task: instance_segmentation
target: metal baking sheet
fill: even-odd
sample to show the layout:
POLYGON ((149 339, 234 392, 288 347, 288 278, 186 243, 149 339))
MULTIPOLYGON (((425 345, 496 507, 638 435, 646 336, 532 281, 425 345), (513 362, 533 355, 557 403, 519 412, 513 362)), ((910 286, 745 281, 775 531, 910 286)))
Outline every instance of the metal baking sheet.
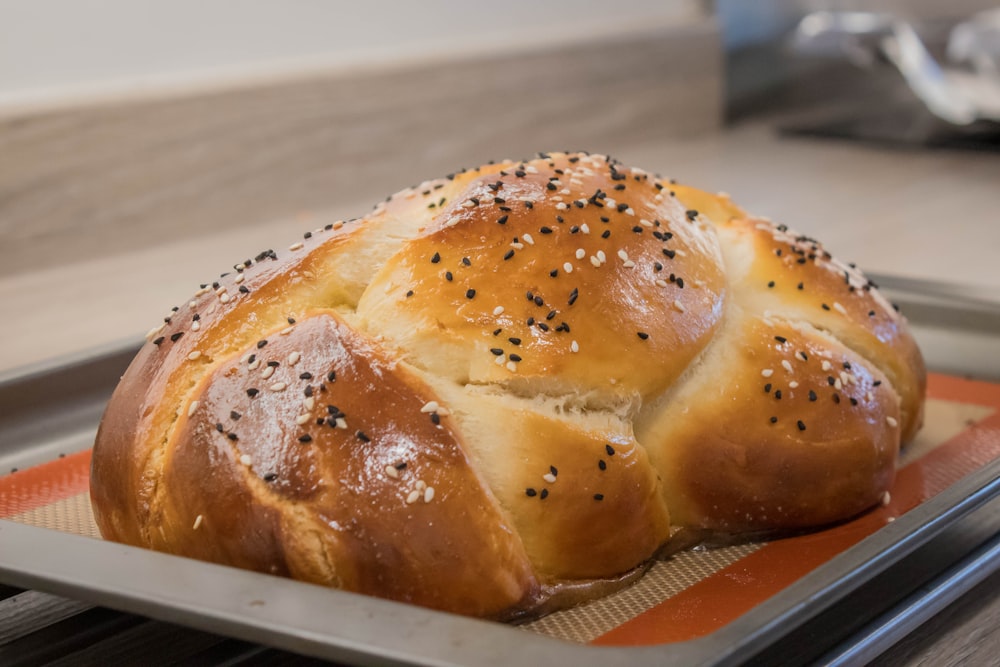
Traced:
MULTIPOLYGON (((963 553, 976 553, 1000 528, 1000 462, 995 462, 971 474, 717 631, 698 639, 655 646, 605 647, 560 641, 501 624, 475 620, 81 537, 0 520, 0 582, 35 588, 318 657, 357 664, 507 664, 512 662, 573 661, 579 664, 737 665, 775 650, 794 651, 794 637, 807 635, 811 623, 838 623, 845 637, 860 622, 846 606, 871 603, 865 589, 884 588, 886 578, 901 577, 912 587, 921 584, 913 567, 923 567, 928 578, 948 569, 963 553)), ((0 377, 0 469, 25 468, 89 447, 106 399, 139 343, 128 342, 92 353, 0 377)), ((1000 308, 986 293, 931 283, 876 277, 909 316, 931 368, 993 380, 1000 378, 1000 308)))

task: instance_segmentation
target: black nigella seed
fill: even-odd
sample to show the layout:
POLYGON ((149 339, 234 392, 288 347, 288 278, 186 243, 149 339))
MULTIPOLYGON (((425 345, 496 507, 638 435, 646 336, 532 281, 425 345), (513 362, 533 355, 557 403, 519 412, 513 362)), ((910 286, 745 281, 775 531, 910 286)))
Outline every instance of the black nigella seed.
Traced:
POLYGON ((803 421, 799 420, 797 422, 797 426, 800 431, 804 431, 806 430, 806 426, 803 421))
POLYGON ((607 469, 607 464, 603 459, 599 459, 598 465, 599 469, 603 471, 607 469))
POLYGON ((355 434, 358 439, 366 443, 371 441, 370 437, 366 435, 363 431, 359 430, 355 434))
POLYGON ((649 334, 645 332, 641 331, 637 332, 638 337, 643 340, 647 340, 649 338, 649 334))
POLYGON ((247 392, 248 397, 252 398, 256 397, 259 393, 259 390, 255 388, 249 388, 251 389, 247 389, 246 394, 247 392))
POLYGON ((528 487, 525 492, 528 497, 533 497, 537 495, 537 491, 533 488, 528 487))
POLYGON ((263 480, 266 482, 272 482, 276 480, 277 480, 278 476, 276 473, 270 472, 272 473, 268 473, 263 476, 263 480))
POLYGON ((436 425, 440 424, 440 415, 436 412, 432 412, 430 416, 432 423, 436 425))
POLYGON ((774 424, 775 423, 779 420, 778 419, 776 416, 772 416, 770 419, 770 423, 774 424))
POLYGON ((504 353, 503 349, 499 348, 491 348, 490 351, 496 356, 502 356, 504 353))
POLYGON ((301 443, 307 443, 312 441, 312 436, 308 434, 304 434, 298 437, 298 441, 301 443))
POLYGON ((539 495, 540 499, 544 500, 544 499, 548 497, 549 493, 549 489, 542 489, 539 495))
POLYGON ((267 345, 267 339, 258 341, 256 345, 258 349, 260 349, 267 345))
POLYGON ((686 213, 686 217, 687 217, 689 221, 693 221, 697 218, 698 214, 698 210, 687 210, 686 213))
POLYGON ((439 263, 441 258, 439 253, 435 252, 431 259, 432 264, 433 263, 439 263))
POLYGON ((504 215, 497 219, 497 223, 502 225, 506 223, 508 219, 508 215, 504 215))
POLYGON ((170 337, 171 342, 176 342, 182 337, 184 332, 177 332, 173 334, 170 337))
POLYGON ((604 495, 600 493, 596 493, 593 497, 595 501, 601 501, 604 499, 604 495))
POLYGON ((606 444, 605 449, 607 453, 609 456, 613 456, 615 453, 615 449, 610 444, 606 444))
POLYGON ((809 401, 816 401, 817 397, 816 393, 812 390, 810 390, 808 394, 809 401))
POLYGON ((234 410, 230 412, 230 418, 234 421, 241 419, 242 414, 234 410))
POLYGON ((515 253, 513 249, 511 249, 507 251, 503 257, 504 261, 511 259, 514 255, 515 253))
POLYGON ((476 290, 471 288, 466 291, 466 297, 469 299, 475 298, 476 290))

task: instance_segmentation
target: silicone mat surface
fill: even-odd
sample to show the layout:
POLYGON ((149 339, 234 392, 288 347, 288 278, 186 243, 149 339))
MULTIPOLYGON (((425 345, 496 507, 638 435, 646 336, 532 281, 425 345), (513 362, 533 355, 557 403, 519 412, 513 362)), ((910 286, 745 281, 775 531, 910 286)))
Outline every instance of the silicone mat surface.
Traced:
MULTIPOLYGON (((923 430, 901 455, 897 478, 887 503, 853 520, 821 531, 767 542, 754 542, 710 549, 694 548, 657 563, 633 586, 594 602, 550 615, 520 627, 527 631, 576 642, 620 646, 633 646, 685 641, 709 634, 743 614, 840 553, 1000 455, 1000 385, 932 373, 929 381, 927 411, 923 430)), ((90 451, 82 451, 0 478, 0 518, 55 530, 99 538, 90 507, 88 490, 90 451)))

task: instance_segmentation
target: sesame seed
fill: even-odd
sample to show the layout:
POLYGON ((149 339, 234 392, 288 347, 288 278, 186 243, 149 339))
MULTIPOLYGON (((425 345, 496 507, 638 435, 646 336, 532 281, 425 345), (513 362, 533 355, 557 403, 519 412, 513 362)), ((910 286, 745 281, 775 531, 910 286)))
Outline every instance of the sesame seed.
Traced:
POLYGON ((247 467, 251 466, 253 461, 251 456, 247 454, 242 454, 239 459, 240 463, 247 467))
POLYGON ((188 354, 187 358, 192 361, 196 360, 201 356, 201 352, 197 350, 195 350, 188 354))
POLYGON ((386 465, 384 469, 385 474, 389 477, 395 479, 399 479, 399 471, 394 466, 390 465, 386 465))
POLYGON ((406 504, 414 504, 419 500, 422 495, 420 491, 416 490, 412 490, 406 498, 406 504))
POLYGON ((522 238, 524 242, 530 245, 534 245, 534 240, 532 236, 528 233, 522 234, 522 238))
POLYGON ((203 515, 199 514, 196 518, 193 525, 193 530, 198 530, 202 524, 203 520, 203 515))
POLYGON ((290 251, 295 251, 301 249, 305 245, 301 242, 297 242, 288 247, 290 251))
POLYGON ((579 259, 583 259, 586 255, 586 251, 582 248, 578 248, 575 253, 576 258, 579 259))
POLYGON ((311 416, 309 414, 303 413, 296 418, 296 424, 301 426, 306 424, 311 420, 311 416))
POLYGON ((335 424, 338 429, 347 429, 348 427, 347 423, 345 418, 341 417, 337 417, 335 420, 335 424))
POLYGON ((579 351, 579 346, 576 340, 573 340, 570 345, 570 348, 571 352, 576 353, 579 351))
POLYGON ((268 388, 273 392, 280 392, 285 390, 287 386, 285 382, 278 382, 273 384, 268 388))
POLYGON ((189 417, 193 415, 199 406, 199 401, 196 400, 191 402, 188 409, 187 414, 189 417))
POLYGON ((684 312, 687 310, 686 309, 680 301, 675 299, 673 303, 674 308, 680 312, 684 312))
POLYGON ((774 371, 771 369, 764 369, 760 372, 763 377, 768 378, 772 376, 774 371))
POLYGON ((793 372, 793 368, 788 360, 782 360, 781 364, 784 369, 789 372, 793 372))
POLYGON ((886 416, 886 422, 889 427, 894 428, 898 426, 898 421, 894 418, 890 416, 886 416))
POLYGON ((565 262, 563 266, 563 270, 567 273, 572 273, 573 269, 573 265, 568 262, 565 262))
POLYGON ((268 365, 261 374, 262 379, 267 379, 271 377, 275 371, 275 367, 268 365))
POLYGON ((546 473, 543 477, 544 480, 549 483, 555 483, 557 478, 556 477, 556 476, 551 473, 546 473))
POLYGON ((430 503, 433 499, 435 495, 435 490, 433 486, 427 486, 424 490, 423 497, 424 503, 430 503))
POLYGON ((845 307, 838 302, 834 302, 833 305, 834 310, 844 315, 847 315, 847 311, 845 307))
POLYGON ((420 410, 423 413, 434 413, 440 409, 438 402, 433 400, 429 401, 422 406, 420 410))

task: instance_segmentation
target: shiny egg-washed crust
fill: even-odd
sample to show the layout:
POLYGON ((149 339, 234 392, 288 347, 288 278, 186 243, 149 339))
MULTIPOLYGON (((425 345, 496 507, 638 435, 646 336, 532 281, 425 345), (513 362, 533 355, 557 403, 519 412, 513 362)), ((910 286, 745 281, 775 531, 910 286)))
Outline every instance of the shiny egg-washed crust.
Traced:
POLYGON ((848 518, 878 503, 891 484, 898 448, 920 428, 925 378, 923 362, 903 319, 860 272, 833 259, 817 242, 746 214, 725 197, 669 183, 601 156, 551 153, 528 161, 485 165, 402 191, 359 220, 329 224, 280 252, 269 250, 238 264, 165 318, 127 370, 104 415, 93 455, 91 493, 97 523, 107 539, 470 615, 504 619, 551 607, 560 588, 603 590, 649 560, 669 538, 672 524, 734 533, 811 527, 848 518))

